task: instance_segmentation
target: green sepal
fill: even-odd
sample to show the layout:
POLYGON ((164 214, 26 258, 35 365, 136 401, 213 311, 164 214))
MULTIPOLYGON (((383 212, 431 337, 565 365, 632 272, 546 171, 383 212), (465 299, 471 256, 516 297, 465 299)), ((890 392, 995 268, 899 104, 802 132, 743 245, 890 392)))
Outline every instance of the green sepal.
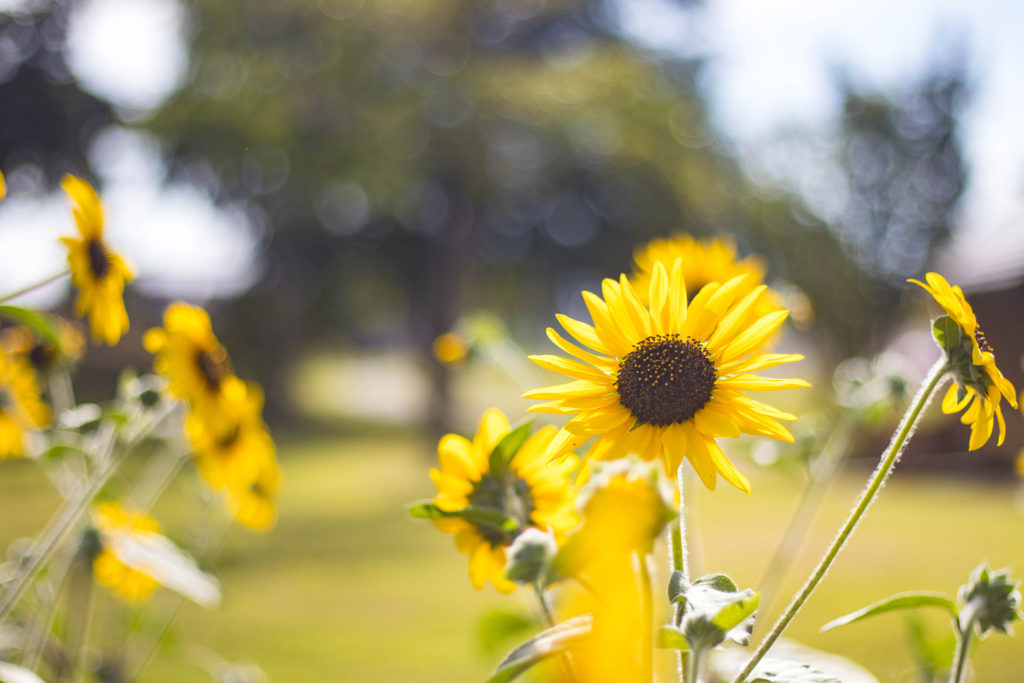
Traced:
POLYGON ((775 659, 765 659, 755 670, 752 677, 747 679, 745 683, 842 683, 841 679, 806 664, 787 660, 775 659))
POLYGON ((446 511, 429 501, 421 501, 407 506, 407 512, 410 517, 420 519, 459 518, 478 526, 487 526, 514 537, 520 528, 519 522, 513 518, 506 516, 499 511, 491 508, 468 506, 459 510, 451 511, 446 511))
POLYGON ((821 627, 822 632, 876 615, 894 611, 924 607, 938 607, 947 610, 955 621, 958 617, 958 611, 956 603, 950 598, 941 594, 925 592, 912 592, 898 594, 838 618, 821 627))
POLYGON ((656 648, 681 651, 689 651, 690 647, 685 635, 677 626, 670 624, 666 624, 658 627, 655 636, 656 648))
MULTIPOLYGON (((932 327, 933 336, 940 347, 949 357, 953 357, 959 353, 963 349, 966 336, 963 329, 957 322, 947 315, 940 317, 933 322, 932 327)), ((967 339, 969 348, 971 342, 967 339)))
POLYGON ((500 477, 506 472, 512 459, 529 437, 532 421, 528 421, 511 431, 501 439, 491 452, 489 456, 489 470, 492 475, 500 477))
POLYGON ((59 346, 60 338, 60 328, 55 318, 48 314, 19 306, 7 305, 0 305, 0 317, 27 326, 46 341, 55 346, 59 346))
POLYGON ((541 632, 512 651, 498 666, 486 683, 507 683, 542 661, 570 649, 579 644, 588 636, 592 628, 592 616, 582 615, 567 620, 541 632))

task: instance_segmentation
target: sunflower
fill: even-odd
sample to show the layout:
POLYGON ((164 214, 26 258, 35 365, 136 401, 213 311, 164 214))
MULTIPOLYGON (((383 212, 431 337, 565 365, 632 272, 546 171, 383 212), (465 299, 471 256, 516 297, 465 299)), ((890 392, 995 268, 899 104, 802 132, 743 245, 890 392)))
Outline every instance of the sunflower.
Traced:
POLYGON ((0 199, 5 198, 7 191, 6 183, 4 176, 2 172, 0 172, 0 199))
POLYGON ((99 199, 95 191, 85 180, 66 174, 61 183, 72 204, 72 212, 82 239, 67 237, 59 238, 68 248, 68 259, 73 283, 79 291, 75 312, 79 317, 88 315, 93 339, 114 346, 129 328, 129 321, 123 299, 124 285, 134 277, 122 257, 109 249, 103 239, 103 214, 99 199))
POLYGON ((1016 391, 996 365, 994 353, 960 287, 955 285, 951 286, 940 274, 930 272, 925 275, 926 284, 914 279, 907 280, 922 287, 936 300, 963 333, 962 341, 969 350, 969 358, 950 357, 950 362, 956 382, 947 391, 942 402, 943 413, 950 414, 966 409, 961 418, 962 423, 971 425, 969 450, 977 450, 987 443, 992 433, 995 421, 999 426, 998 445, 1002 445, 1005 435, 1005 423, 1000 403, 1004 396, 1013 408, 1017 408, 1016 391))
POLYGON ((147 350, 156 355, 153 368, 168 379, 168 391, 174 396, 186 401, 211 430, 220 433, 231 428, 230 411, 224 404, 245 402, 246 385, 234 375, 227 351, 219 342, 213 333, 209 315, 202 308, 177 301, 169 306, 164 313, 164 327, 151 329, 143 335, 143 344, 147 350))
POLYGON ((50 420, 50 409, 41 399, 36 373, 23 357, 8 353, 0 347, 0 458, 23 456, 25 451, 24 441, 25 431, 46 426, 50 420))
MULTIPOLYGON (((650 282, 656 263, 671 264, 678 258, 682 259, 684 266, 684 279, 687 292, 693 297, 705 285, 712 282, 725 282, 741 275, 748 275, 740 295, 745 295, 763 282, 766 270, 763 260, 754 254, 739 260, 735 243, 729 237, 718 237, 709 241, 699 241, 685 233, 676 233, 670 237, 655 239, 636 249, 634 255, 634 272, 630 282, 641 301, 647 303, 650 282)), ((757 318, 782 308, 778 297, 768 288, 751 309, 751 315, 757 318)))
POLYGON ((153 577, 125 564, 118 556, 110 539, 115 535, 127 533, 160 534, 160 527, 156 520, 149 516, 114 502, 99 502, 92 507, 92 519, 99 533, 101 549, 93 561, 93 569, 96 580, 130 603, 147 599, 159 584, 153 577))
POLYGON ((430 476, 439 491, 433 502, 442 512, 457 514, 433 520, 439 531, 454 534, 457 551, 469 555, 469 576, 475 588, 482 589, 488 579, 500 592, 511 592, 516 585, 502 576, 506 563, 506 549, 515 538, 512 533, 456 515, 470 507, 497 511, 516 520, 521 528, 531 527, 554 532, 558 538, 576 524, 569 475, 577 464, 575 456, 567 455, 558 465, 545 464, 545 453, 557 431, 554 427, 542 428, 525 440, 509 461, 507 471, 499 474, 491 470, 491 452, 511 430, 508 420, 500 410, 490 409, 483 416, 472 442, 458 434, 447 434, 438 443, 440 469, 431 469, 430 476))
POLYGON ((200 474, 210 487, 217 490, 249 486, 256 479, 264 461, 275 457, 274 443, 261 417, 263 393, 255 384, 249 384, 244 394, 224 403, 225 417, 218 429, 206 422, 198 412, 190 411, 186 419, 186 429, 197 463, 200 474))
POLYGON ((251 467, 247 469, 249 476, 234 480, 224 491, 228 507, 236 521, 249 529, 257 531, 266 531, 273 527, 276 521, 277 509, 277 498, 281 483, 280 471, 272 450, 264 450, 249 454, 251 467))
POLYGON ((56 317, 54 321, 56 325, 56 339, 45 338, 28 327, 21 325, 3 330, 0 334, 0 345, 12 352, 24 356, 36 370, 42 372, 61 365, 72 365, 82 358, 85 342, 82 334, 73 324, 62 318, 56 317))
POLYGON ((572 337, 591 350, 580 348, 549 327, 547 333, 552 342, 575 359, 552 355, 530 356, 536 364, 571 377, 574 381, 530 391, 524 397, 549 401, 531 406, 530 411, 573 415, 550 444, 547 457, 555 461, 592 437, 596 438, 586 458, 605 461, 635 453, 645 460, 661 459, 671 477, 686 456, 708 489, 714 489, 718 473, 736 487, 749 492, 749 482, 732 464, 715 440, 719 437, 737 437, 742 433, 768 436, 792 443, 792 434, 778 422, 796 417, 743 395, 742 391, 766 391, 810 386, 801 379, 768 379, 750 373, 803 358, 797 354, 755 354, 751 352, 778 330, 789 311, 773 311, 748 324, 747 318, 766 287, 762 284, 745 294, 747 275, 704 286, 688 304, 682 259, 676 259, 669 274, 661 262, 655 263, 648 291, 649 304, 643 304, 626 276, 603 280, 602 297, 583 291, 593 326, 559 314, 559 321, 572 337))

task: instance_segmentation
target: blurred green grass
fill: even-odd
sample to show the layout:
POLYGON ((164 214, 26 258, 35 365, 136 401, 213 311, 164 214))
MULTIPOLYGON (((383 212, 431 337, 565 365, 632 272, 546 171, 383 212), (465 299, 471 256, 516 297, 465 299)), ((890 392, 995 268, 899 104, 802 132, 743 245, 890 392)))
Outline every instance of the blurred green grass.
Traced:
MULTIPOLYGON (((208 680, 200 665, 212 651, 233 662, 257 662, 273 681, 482 681, 502 655, 481 653, 476 634, 482 615, 495 608, 530 611, 527 595, 502 596, 489 589, 478 593, 469 585, 465 557, 457 554, 449 537, 404 516, 404 503, 431 495, 427 442, 408 435, 288 438, 279 440, 284 479, 278 527, 266 535, 231 529, 219 553, 206 565, 223 582, 224 604, 211 612, 190 604, 183 605, 171 636, 146 666, 139 680, 157 682, 208 680)), ((788 636, 811 646, 852 658, 884 681, 915 681, 903 617, 890 615, 822 634, 819 626, 835 617, 896 592, 921 589, 953 594, 975 566, 986 559, 993 568, 1012 566, 1016 577, 1024 576, 1024 518, 1015 486, 904 476, 898 470, 821 587, 789 629, 788 636)), ((750 497, 726 487, 699 493, 695 559, 705 570, 729 572, 741 586, 756 584, 798 492, 798 483, 771 473, 759 473, 750 497)), ((54 498, 33 464, 10 462, 0 482, 3 542, 35 531, 54 507, 54 498)), ((836 484, 783 587, 784 597, 793 593, 837 528, 868 474, 854 469, 836 484)), ((974 646, 975 679, 993 683, 1019 681, 1024 664, 1022 641, 996 635, 974 646)), ((156 511, 174 539, 187 544, 199 523, 192 499, 197 488, 192 471, 184 471, 156 511)), ((97 635, 108 648, 119 646, 116 614, 100 617, 97 635)), ((152 621, 176 603, 161 595, 143 616, 152 621)), ((947 627, 935 613, 927 620, 936 630, 947 627)))

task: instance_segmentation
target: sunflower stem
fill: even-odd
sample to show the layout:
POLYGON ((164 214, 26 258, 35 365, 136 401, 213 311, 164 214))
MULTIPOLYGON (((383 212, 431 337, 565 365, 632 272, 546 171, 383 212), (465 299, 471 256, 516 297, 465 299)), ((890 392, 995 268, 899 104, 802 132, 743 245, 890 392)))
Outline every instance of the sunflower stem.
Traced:
POLYGON ((967 616, 966 623, 957 622, 957 629, 958 643, 953 666, 950 677, 950 683, 961 683, 966 669, 967 656, 977 616, 976 606, 972 600, 961 613, 961 618, 965 613, 967 616))
MULTIPOLYGON (((681 572, 685 581, 689 582, 689 561, 686 542, 685 505, 685 481, 682 461, 676 471, 679 503, 678 517, 670 523, 671 570, 681 572)), ((690 667, 690 654, 677 650, 677 678, 682 683, 686 678, 690 667)), ((673 623, 678 625, 681 621, 683 608, 682 602, 673 606, 674 612, 674 618, 673 623)))
MULTIPOLYGON (((556 622, 553 611, 546 593, 540 582, 533 582, 531 585, 539 603, 547 628, 555 626, 556 622)), ((562 652, 558 658, 564 679, 573 683, 577 680, 575 674, 571 656, 566 652, 562 652)))
POLYGON ((124 447, 117 457, 112 456, 113 449, 118 440, 118 429, 110 422, 100 428, 105 430, 96 453, 97 471, 92 480, 75 497, 67 499, 45 528, 34 545, 23 558, 19 573, 7 584, 0 600, 0 625, 7 618, 31 582, 67 536, 77 525, 92 502, 115 472, 123 457, 133 445, 159 423, 171 410, 166 410, 124 439, 124 447))
POLYGON ((949 369, 946 359, 942 358, 934 364, 903 418, 891 442, 848 518, 808 579, 764 638, 755 652, 732 683, 743 683, 779 637, 827 573, 836 557, 887 479, 913 432, 918 421, 949 369))
POLYGON ((71 272, 68 270, 64 270, 43 280, 2 296, 0 296, 0 304, 4 304, 12 300, 53 283, 66 276, 71 272))

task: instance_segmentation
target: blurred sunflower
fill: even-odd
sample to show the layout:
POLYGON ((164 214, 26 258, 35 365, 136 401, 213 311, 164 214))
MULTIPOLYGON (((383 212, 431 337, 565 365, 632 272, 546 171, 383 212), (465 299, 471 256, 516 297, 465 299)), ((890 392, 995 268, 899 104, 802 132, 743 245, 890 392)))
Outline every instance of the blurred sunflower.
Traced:
POLYGON ((714 489, 718 473, 737 488, 750 492, 749 482, 733 465, 715 440, 719 437, 737 437, 743 432, 792 442, 792 434, 777 421, 796 417, 743 395, 743 391, 766 391, 810 386, 802 379, 766 379, 750 373, 803 358, 797 354, 756 354, 752 352, 776 332, 788 315, 786 310, 773 311, 749 323, 749 315, 765 288, 763 284, 745 293, 748 275, 706 285, 688 303, 682 259, 676 259, 669 274, 661 262, 655 263, 648 294, 649 304, 643 304, 625 274, 618 280, 604 279, 601 297, 583 291, 583 297, 594 322, 591 326, 560 314, 557 319, 574 338, 590 350, 580 348, 549 328, 547 336, 573 359, 552 355, 531 356, 536 364, 571 377, 574 381, 530 391, 524 397, 549 401, 531 406, 530 411, 574 415, 551 442, 547 456, 555 461, 590 438, 596 437, 586 458, 605 461, 636 453, 645 460, 661 459, 671 477, 686 456, 708 488, 714 489))
POLYGON ((213 332, 208 312, 199 307, 177 301, 166 308, 164 316, 164 327, 147 330, 143 337, 143 344, 149 352, 155 354, 154 369, 168 379, 168 391, 173 395, 188 402, 192 410, 215 432, 222 432, 232 426, 224 407, 225 402, 241 403, 245 401, 246 385, 234 375, 227 351, 219 342, 213 332))
POLYGON ((50 420, 50 408, 40 399, 40 392, 36 374, 26 360, 19 355, 11 354, 0 348, 0 458, 23 456, 25 451, 24 438, 26 431, 46 426, 50 420))
POLYGON ((190 412, 186 419, 186 432, 195 455, 199 472, 208 485, 215 490, 247 487, 256 479, 264 461, 275 457, 274 443, 262 419, 263 393, 255 384, 248 384, 244 394, 223 403, 225 410, 225 418, 217 428, 207 423, 199 413, 190 412))
MULTIPOLYGON (((654 239, 634 251, 634 270, 630 283, 642 302, 648 303, 648 292, 655 265, 659 261, 668 267, 678 258, 683 260, 685 289, 692 298, 705 285, 712 282, 725 282, 741 275, 748 275, 740 295, 747 294, 763 282, 766 270, 763 260, 754 254, 739 260, 735 242, 727 237, 718 237, 709 241, 700 241, 685 233, 677 233, 668 238, 654 239)), ((783 307, 773 290, 767 289, 751 310, 751 315, 760 317, 783 307)))
POLYGON ((39 371, 44 371, 63 364, 74 364, 83 356, 85 342, 82 334, 73 324, 62 318, 55 318, 56 328, 56 343, 39 335, 29 328, 23 325, 5 329, 0 335, 0 343, 5 349, 23 356, 39 371))
MULTIPOLYGON (((576 524, 569 476, 577 463, 575 456, 567 455, 558 465, 545 464, 545 454, 557 431, 554 427, 542 428, 525 440, 512 457, 504 472, 492 472, 490 457, 495 448, 511 430, 508 420, 500 410, 490 409, 483 416, 472 442, 458 434, 447 434, 438 443, 440 469, 432 469, 429 474, 439 490, 433 504, 446 513, 458 513, 470 508, 497 512, 516 521, 520 529, 531 527, 553 532, 558 538, 576 524)), ((514 539, 514 533, 467 517, 453 516, 432 520, 440 531, 454 534, 457 551, 469 555, 469 576, 474 587, 481 590, 488 579, 500 592, 511 592, 516 585, 502 576, 506 562, 506 549, 514 539)))
POLYGON ((159 584, 153 577, 127 565, 118 556, 110 540, 114 536, 125 533, 140 534, 160 534, 160 526, 152 517, 125 507, 115 502, 99 502, 92 507, 92 519, 99 533, 101 549, 93 561, 93 571, 97 582, 109 588, 116 594, 128 602, 137 602, 147 599, 159 584))
POLYGON ((249 476, 236 478, 224 490, 228 507, 235 520, 247 528, 257 531, 266 531, 273 527, 276 521, 278 492, 281 486, 281 474, 272 450, 273 444, 268 435, 266 441, 260 444, 263 449, 269 445, 271 450, 258 450, 247 455, 251 466, 246 470, 249 476))
POLYGON ((2 172, 0 172, 0 199, 3 199, 6 195, 7 191, 6 184, 4 176, 2 172))
POLYGON ((948 389, 942 401, 942 412, 950 414, 966 409, 961 418, 962 423, 971 425, 969 451, 980 448, 989 440, 996 420, 999 426, 998 445, 1002 445, 1005 435, 1005 423, 1000 401, 1005 397, 1012 407, 1017 408, 1016 390, 997 367, 993 350, 977 321, 976 316, 959 286, 951 285, 941 274, 930 272, 925 275, 926 284, 914 279, 907 280, 926 290, 940 305, 963 333, 962 341, 967 357, 961 359, 954 357, 950 359, 955 381, 948 389))
POLYGON ((85 180, 66 174, 61 184, 72 204, 72 211, 81 239, 66 237, 59 238, 68 248, 68 260, 73 284, 79 291, 75 309, 78 316, 88 315, 93 339, 114 346, 130 326, 123 299, 123 291, 126 282, 134 276, 121 256, 109 249, 103 238, 103 214, 99 198, 94 190, 85 180))

